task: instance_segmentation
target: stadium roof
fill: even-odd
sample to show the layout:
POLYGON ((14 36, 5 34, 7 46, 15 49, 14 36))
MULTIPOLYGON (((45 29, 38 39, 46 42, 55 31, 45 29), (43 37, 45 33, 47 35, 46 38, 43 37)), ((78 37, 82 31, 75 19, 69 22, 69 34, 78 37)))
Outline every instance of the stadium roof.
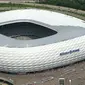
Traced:
MULTIPOLYGON (((15 23, 24 22, 29 22, 43 26, 48 28, 57 32, 57 33, 51 36, 41 38, 32 40, 18 40, 11 38, 1 35, 0 36, 1 41, 0 44, 2 46, 6 45, 10 47, 21 47, 32 46, 36 46, 48 44, 54 43, 70 39, 81 36, 85 34, 85 28, 82 27, 85 27, 85 24, 83 20, 78 19, 74 17, 59 13, 50 11, 43 10, 37 9, 23 9, 21 10, 16 10, 4 12, 0 13, 0 25, 2 25, 2 26, 7 24, 11 24, 17 22, 15 23), (4 44, 3 42, 4 40, 4 44), (46 42, 43 42, 44 41, 46 42)), ((43 32, 44 34, 44 31, 43 32)))

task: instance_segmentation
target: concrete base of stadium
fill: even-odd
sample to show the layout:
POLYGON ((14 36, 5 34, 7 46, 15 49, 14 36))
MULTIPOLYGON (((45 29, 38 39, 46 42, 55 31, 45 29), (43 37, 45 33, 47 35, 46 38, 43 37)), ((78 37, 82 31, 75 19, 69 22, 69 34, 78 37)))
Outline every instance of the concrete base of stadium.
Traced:
POLYGON ((81 61, 83 62, 79 62, 75 64, 74 64, 59 68, 54 69, 41 72, 35 73, 29 73, 26 75, 23 74, 22 76, 21 74, 19 75, 10 74, 0 73, 0 77, 2 77, 8 79, 9 81, 14 83, 14 85, 61 85, 59 83, 59 79, 62 78, 64 78, 65 82, 65 85, 85 85, 85 75, 84 77, 85 73, 85 61, 81 61))

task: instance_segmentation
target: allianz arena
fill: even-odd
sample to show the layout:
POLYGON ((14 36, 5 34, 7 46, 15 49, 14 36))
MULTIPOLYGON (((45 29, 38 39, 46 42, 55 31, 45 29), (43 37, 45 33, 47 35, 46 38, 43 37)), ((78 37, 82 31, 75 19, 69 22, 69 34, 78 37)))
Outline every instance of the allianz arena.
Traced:
POLYGON ((63 14, 55 12, 43 10, 35 9, 24 9, 22 10, 15 10, 11 11, 3 12, 0 13, 0 71, 9 72, 13 72, 15 73, 24 72, 22 73, 40 71, 48 69, 50 69, 76 62, 85 59, 85 22, 82 20, 63 14))

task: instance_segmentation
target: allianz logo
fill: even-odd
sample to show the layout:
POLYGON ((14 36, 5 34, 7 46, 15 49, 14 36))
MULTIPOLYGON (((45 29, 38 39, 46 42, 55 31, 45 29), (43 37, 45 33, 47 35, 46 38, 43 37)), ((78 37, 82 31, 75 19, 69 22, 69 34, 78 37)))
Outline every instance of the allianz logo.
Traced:
POLYGON ((79 50, 81 49, 74 49, 76 50, 72 50, 65 52, 60 53, 60 56, 70 54, 77 52, 81 51, 79 50))

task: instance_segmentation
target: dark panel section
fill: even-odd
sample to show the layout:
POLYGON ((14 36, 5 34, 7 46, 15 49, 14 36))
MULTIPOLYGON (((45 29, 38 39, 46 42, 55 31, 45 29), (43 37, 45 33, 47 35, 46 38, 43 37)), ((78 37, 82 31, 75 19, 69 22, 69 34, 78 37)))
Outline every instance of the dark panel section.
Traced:
POLYGON ((19 22, 17 23, 9 24, 1 26, 0 27, 0 33, 9 37, 14 38, 25 40, 24 39, 26 40, 27 39, 36 39, 45 37, 56 34, 58 32, 55 31, 40 25, 35 24, 26 22, 19 22))

